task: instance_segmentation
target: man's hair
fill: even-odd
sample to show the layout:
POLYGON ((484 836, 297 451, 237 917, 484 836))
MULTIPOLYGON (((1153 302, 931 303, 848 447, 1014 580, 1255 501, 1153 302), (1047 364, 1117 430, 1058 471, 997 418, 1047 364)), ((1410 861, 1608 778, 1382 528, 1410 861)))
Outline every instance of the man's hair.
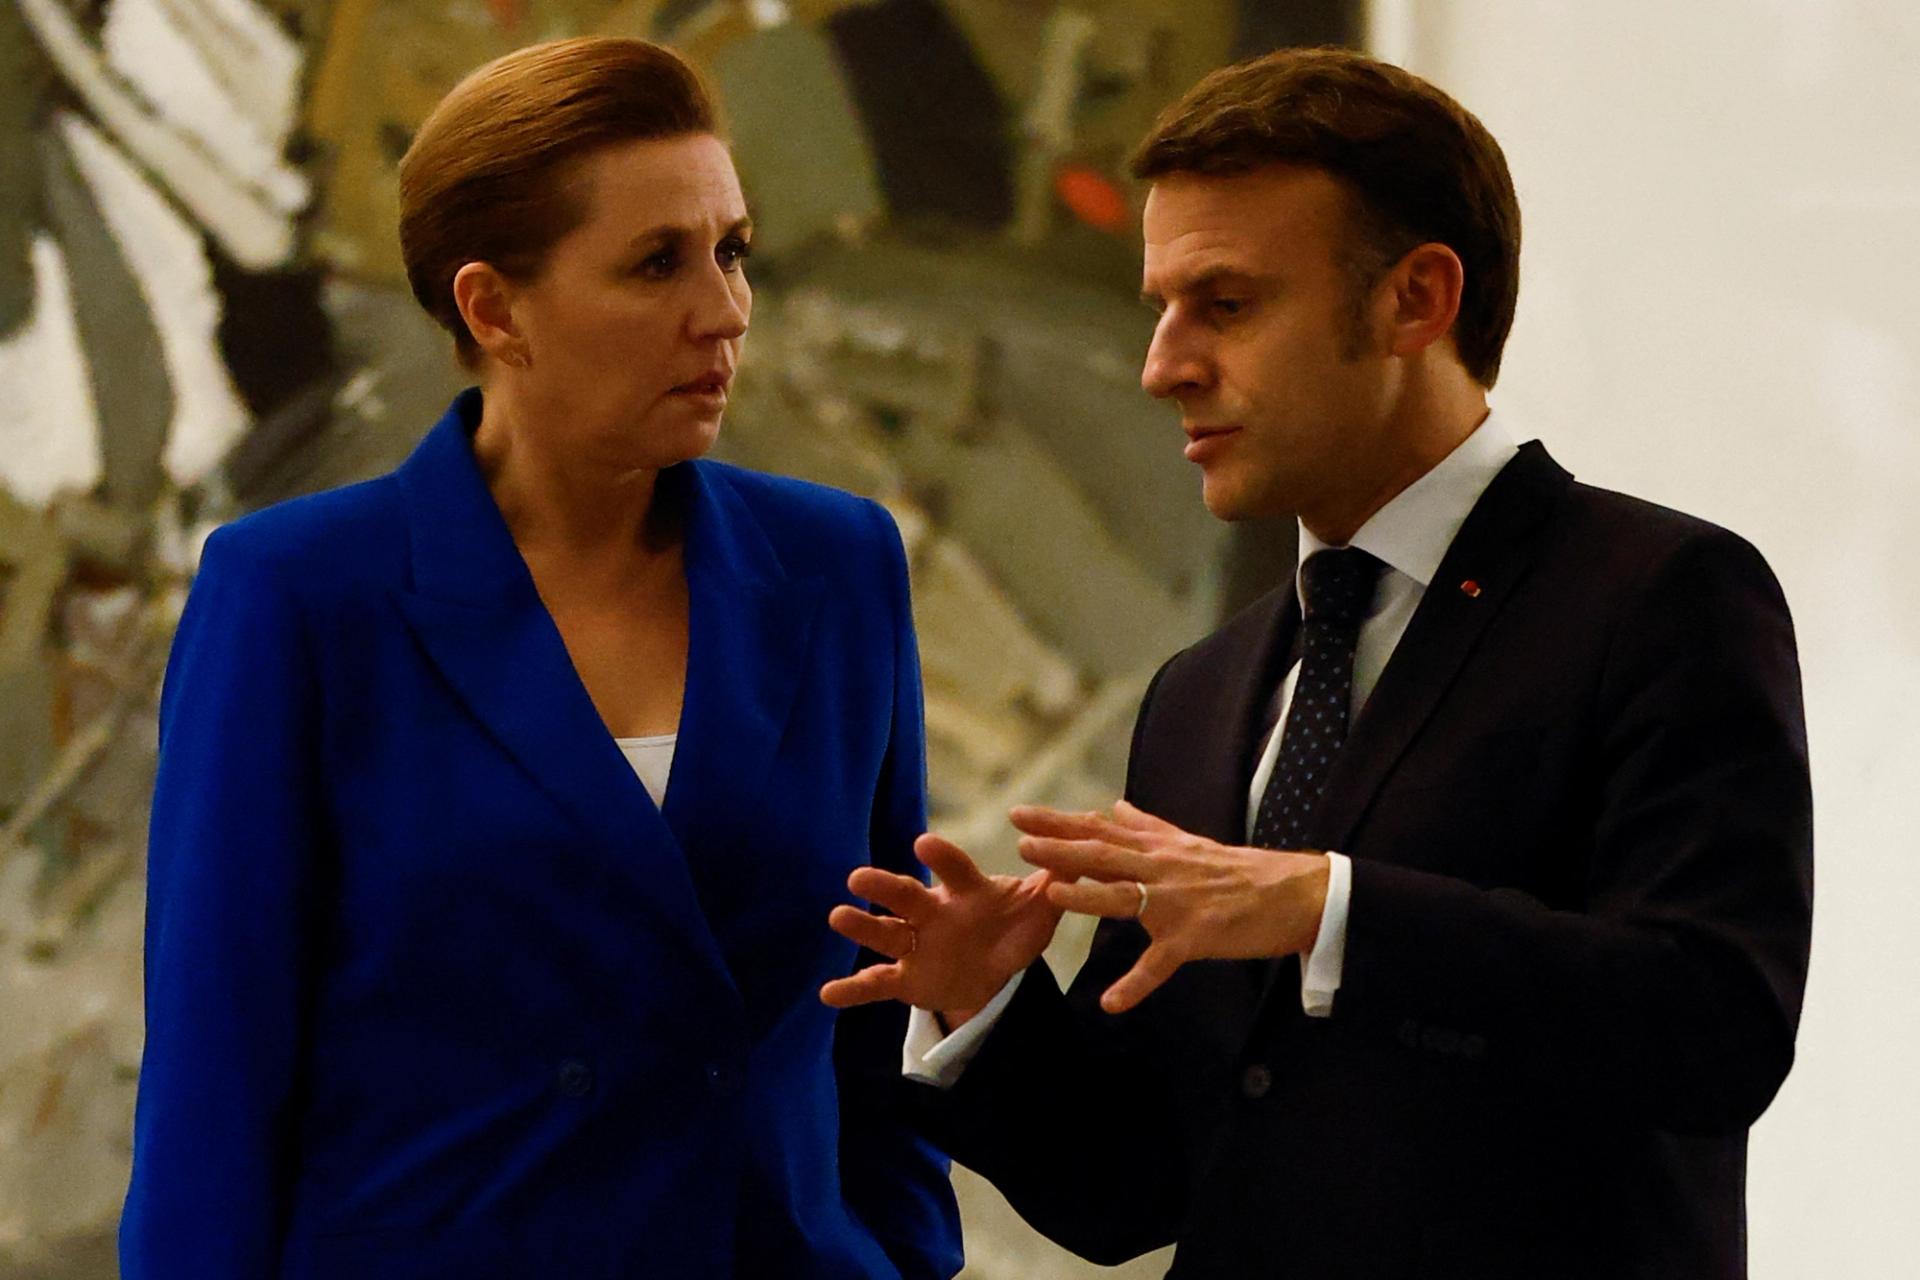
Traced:
POLYGON ((717 112, 697 72, 672 51, 638 38, 585 37, 550 41, 516 50, 479 68, 454 87, 421 124, 399 166, 401 250, 409 282, 421 305, 454 336, 462 365, 477 367, 480 350, 454 303, 452 281, 462 265, 485 261, 512 279, 537 277, 553 245, 581 224, 589 212, 586 195, 572 179, 582 158, 605 147, 631 141, 717 132, 717 112))
POLYGON ((1354 281, 1357 308, 1387 269, 1418 244, 1436 242, 1450 247, 1464 265, 1463 292, 1453 334, 1463 365, 1479 384, 1493 386, 1516 307, 1520 237, 1519 209, 1502 150, 1480 121, 1440 90, 1403 69, 1342 49, 1292 49, 1216 70, 1163 112, 1131 160, 1133 176, 1148 181, 1176 174, 1234 175, 1277 163, 1321 169, 1344 185, 1355 213, 1339 252, 1354 281))

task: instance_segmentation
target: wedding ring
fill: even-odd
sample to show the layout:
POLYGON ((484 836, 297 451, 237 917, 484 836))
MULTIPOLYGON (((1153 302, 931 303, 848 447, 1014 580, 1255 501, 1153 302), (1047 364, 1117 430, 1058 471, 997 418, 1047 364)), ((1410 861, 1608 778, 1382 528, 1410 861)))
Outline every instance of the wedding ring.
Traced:
POLYGON ((1133 917, 1137 920, 1143 916, 1148 904, 1148 889, 1145 883, 1140 881, 1134 881, 1135 887, 1138 894, 1138 904, 1133 917))

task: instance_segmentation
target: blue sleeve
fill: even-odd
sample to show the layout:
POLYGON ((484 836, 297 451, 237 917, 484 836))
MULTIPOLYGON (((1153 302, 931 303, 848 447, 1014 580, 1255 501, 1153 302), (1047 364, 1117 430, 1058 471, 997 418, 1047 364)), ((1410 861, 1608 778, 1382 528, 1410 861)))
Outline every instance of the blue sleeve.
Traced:
MULTIPOLYGON (((959 1218, 945 1159, 919 1131, 900 1066, 907 1011, 904 1005, 890 1002, 856 1008, 840 1015, 836 1039, 836 1061, 842 1107, 841 1172, 846 1202, 886 1251, 905 1280, 946 1280, 959 1270, 963 1260, 959 1218)), ((885 553, 885 584, 892 601, 894 639, 893 702, 889 742, 871 816, 870 849, 872 864, 900 873, 926 875, 912 853, 912 842, 926 829, 926 767, 920 670, 910 608, 906 561, 898 532, 883 508, 873 507, 885 553)), ((883 958, 862 952, 859 964, 875 963, 883 958)))
POLYGON ((135 1121, 133 1172, 120 1233, 121 1268, 126 1280, 254 1280, 277 1273, 290 1164, 289 1129, 302 1052, 302 1011, 316 818, 318 699, 307 634, 283 583, 242 539, 222 530, 210 540, 173 645, 161 702, 159 760, 149 838, 145 985, 147 1030, 135 1121))

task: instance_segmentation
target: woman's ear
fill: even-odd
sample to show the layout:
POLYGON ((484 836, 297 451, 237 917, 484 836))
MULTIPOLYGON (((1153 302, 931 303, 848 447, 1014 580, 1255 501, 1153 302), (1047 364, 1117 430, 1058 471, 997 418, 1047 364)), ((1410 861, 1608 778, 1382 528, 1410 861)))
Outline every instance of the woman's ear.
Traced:
POLYGON ((492 359, 510 367, 526 367, 532 360, 524 337, 515 323, 513 312, 514 284, 489 263, 469 262, 462 266, 453 278, 452 289, 455 305, 478 346, 492 359))

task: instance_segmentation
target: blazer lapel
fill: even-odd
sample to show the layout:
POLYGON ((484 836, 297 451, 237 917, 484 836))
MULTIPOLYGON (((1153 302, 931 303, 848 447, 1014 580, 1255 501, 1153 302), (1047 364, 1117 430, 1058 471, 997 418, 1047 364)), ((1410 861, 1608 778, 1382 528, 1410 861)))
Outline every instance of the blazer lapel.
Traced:
POLYGON ((1222 662, 1245 675, 1229 685, 1227 714, 1216 722, 1233 726, 1226 743, 1231 753, 1218 776, 1234 780, 1227 790, 1211 789, 1222 809, 1216 817, 1223 841, 1243 844, 1249 836, 1247 816, 1250 782, 1271 724, 1269 716, 1275 693, 1286 673, 1302 614, 1291 577, 1266 599, 1248 658, 1245 663, 1222 662))
MULTIPOLYGON (((1182 735, 1166 754, 1133 765, 1148 770, 1151 784, 1130 798, 1186 830, 1234 846, 1246 842, 1249 781, 1256 767, 1273 695, 1285 673, 1301 614, 1290 577, 1287 583, 1248 607, 1209 642, 1205 672, 1194 685, 1182 689, 1174 723, 1182 735)), ((1238 971, 1247 979, 1249 998, 1259 996, 1270 976, 1270 960, 1219 961, 1219 972, 1238 971)))
POLYGON ((470 436, 480 414, 479 394, 463 394, 397 473, 405 498, 415 590, 400 596, 400 606, 425 651, 476 720, 605 855, 643 880, 661 922, 725 975, 724 962, 697 900, 684 856, 675 838, 621 754, 592 703, 472 456, 470 436))
POLYGON ((1483 493, 1447 552, 1332 769, 1313 825, 1322 847, 1340 849, 1349 843, 1383 782, 1425 724, 1482 635, 1530 564, 1537 544, 1529 536, 1555 508, 1572 480, 1537 441, 1525 445, 1483 493))
MULTIPOLYGON (((1336 760, 1311 825, 1319 848, 1345 850, 1385 780, 1434 712, 1443 695, 1533 558, 1535 544, 1528 536, 1551 513, 1573 479, 1536 441, 1527 443, 1487 487, 1453 541, 1336 760)), ((1302 958, 1255 962, 1267 1008, 1275 986, 1293 992, 1302 958)), ((1297 1000, 1289 994, 1279 1004, 1298 1016, 1297 1000)))
POLYGON ((711 893, 750 868, 744 864, 758 844, 754 834, 762 811, 760 798, 797 697, 821 587, 817 578, 789 576, 755 517, 721 468, 696 462, 680 469, 688 490, 687 572, 691 597, 690 653, 681 728, 665 804, 665 819, 691 857, 696 880, 711 893))

